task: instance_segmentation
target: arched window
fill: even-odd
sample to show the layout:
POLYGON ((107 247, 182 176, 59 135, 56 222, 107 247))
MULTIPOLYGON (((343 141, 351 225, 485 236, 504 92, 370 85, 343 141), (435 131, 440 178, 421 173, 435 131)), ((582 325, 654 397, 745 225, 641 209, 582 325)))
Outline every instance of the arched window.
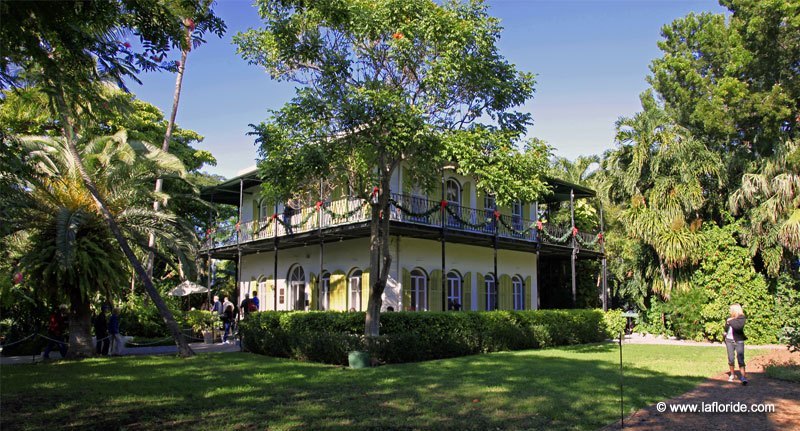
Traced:
POLYGON ((513 303, 513 310, 524 310, 524 283, 522 279, 519 275, 515 275, 512 279, 513 303))
POLYGON ((523 222, 522 223, 523 217, 523 206, 521 202, 517 201, 512 204, 512 226, 517 230, 522 230, 523 222))
POLYGON ((496 201, 494 195, 487 193, 484 197, 484 219, 491 219, 491 221, 486 225, 484 229, 488 232, 493 232, 496 221, 494 217, 494 212, 496 209, 496 201))
POLYGON ((330 304, 330 273, 324 270, 320 277, 319 294, 319 310, 329 310, 330 304))
POLYGON ((291 304, 291 309, 298 310, 304 310, 306 305, 305 284, 305 275, 304 271, 300 265, 295 265, 290 270, 288 280, 291 304))
POLYGON ((259 209, 258 218, 261 219, 266 219, 270 213, 271 212, 271 208, 269 207, 267 199, 262 199, 259 204, 259 209))
POLYGON ((498 299, 497 280, 493 274, 490 273, 485 276, 484 280, 485 284, 486 300, 486 311, 497 310, 498 299))
MULTIPOLYGON (((445 197, 448 205, 453 213, 460 214, 461 210, 461 186, 457 180, 453 178, 449 178, 446 183, 446 192, 445 197)), ((460 224, 454 216, 450 215, 448 218, 448 225, 455 227, 460 227, 460 224)))
POLYGON ((446 183, 446 193, 445 197, 449 204, 461 205, 461 186, 457 180, 453 178, 449 178, 446 183))
POLYGON ((425 272, 418 268, 411 271, 411 302, 409 306, 411 310, 420 311, 424 311, 428 310, 427 288, 428 282, 428 278, 425 272))
POLYGON ((447 275, 447 310, 452 310, 456 311, 461 310, 462 304, 462 277, 457 271, 450 271, 447 275))
POLYGON ((348 290, 349 308, 357 311, 361 310, 362 292, 362 271, 358 269, 354 269, 350 274, 348 278, 348 290))

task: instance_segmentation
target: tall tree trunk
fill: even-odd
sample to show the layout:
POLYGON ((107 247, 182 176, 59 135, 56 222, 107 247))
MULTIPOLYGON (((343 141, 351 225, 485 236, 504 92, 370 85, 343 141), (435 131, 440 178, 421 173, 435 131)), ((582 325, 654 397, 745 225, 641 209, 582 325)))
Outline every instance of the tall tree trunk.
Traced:
POLYGON ((371 285, 365 322, 365 336, 370 337, 378 336, 380 332, 380 312, 382 305, 382 295, 385 289, 392 260, 390 252, 389 229, 390 214, 389 210, 390 182, 391 170, 385 170, 382 166, 382 171, 380 187, 380 192, 377 197, 378 203, 372 205, 372 214, 370 226, 370 281, 371 285))
MULTIPOLYGON (((191 31, 187 26, 186 33, 186 39, 187 46, 181 52, 181 58, 178 67, 171 111, 164 138, 161 148, 163 152, 169 152, 170 142, 174 126, 179 105, 183 77, 188 53, 191 48, 191 31)), ((148 277, 152 278, 155 257, 154 253, 155 241, 155 235, 151 231, 148 242, 149 249, 146 261, 146 269, 148 277)), ((163 178, 157 178, 155 184, 154 190, 157 196, 162 190, 163 184, 163 178)), ((160 210, 160 201, 156 198, 153 203, 153 207, 156 212, 160 210)))
POLYGON ((90 305, 86 296, 82 295, 79 289, 74 288, 69 292, 70 303, 69 326, 69 347, 67 353, 67 358, 73 359, 93 356, 94 352, 94 347, 92 343, 91 328, 91 318, 90 305))
POLYGON ((66 140, 69 153, 78 170, 84 185, 91 194, 97 208, 105 220, 123 252, 133 266, 135 272, 144 283, 145 289, 157 308, 174 339, 180 356, 185 357, 191 357, 194 353, 184 338, 171 312, 152 283, 143 266, 136 257, 122 233, 113 216, 103 201, 93 181, 87 172, 76 146, 76 140, 72 120, 71 112, 67 105, 63 87, 57 82, 54 86, 56 90, 55 97, 66 140))

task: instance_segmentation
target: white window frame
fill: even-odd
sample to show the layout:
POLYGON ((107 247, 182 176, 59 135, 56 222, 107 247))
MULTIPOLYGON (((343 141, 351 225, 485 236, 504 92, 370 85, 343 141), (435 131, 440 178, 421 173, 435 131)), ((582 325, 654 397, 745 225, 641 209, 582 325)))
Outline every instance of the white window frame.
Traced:
POLYGON ((524 310, 524 294, 525 284, 520 275, 515 275, 512 279, 512 286, 513 308, 515 310, 524 310))
POLYGON ((354 269, 348 277, 348 309, 353 308, 357 311, 361 311, 362 297, 362 276, 363 272, 359 269, 354 269), (358 290, 353 290, 355 286, 358 290))
POLYGON ((320 278, 319 305, 319 310, 329 310, 330 306, 330 273, 324 270, 320 278))
POLYGON ((411 304, 408 305, 416 311, 428 311, 428 300, 427 296, 428 290, 428 278, 425 272, 418 268, 411 271, 411 284, 410 288, 411 294, 411 304))
POLYGON ((498 309, 498 296, 497 279, 491 272, 484 277, 484 281, 486 294, 486 311, 490 311, 498 309))
POLYGON ((447 302, 444 309, 449 310, 450 300, 457 301, 458 307, 459 310, 463 309, 462 291, 463 287, 463 278, 458 272, 454 271, 447 272, 447 280, 446 284, 447 292, 447 302))

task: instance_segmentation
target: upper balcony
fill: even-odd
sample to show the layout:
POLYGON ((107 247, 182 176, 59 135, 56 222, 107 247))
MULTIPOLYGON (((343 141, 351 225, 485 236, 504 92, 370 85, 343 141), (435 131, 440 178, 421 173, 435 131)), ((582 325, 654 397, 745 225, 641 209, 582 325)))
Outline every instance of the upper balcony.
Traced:
MULTIPOLYGON (((504 247, 543 250, 559 249, 565 252, 574 248, 597 253, 601 251, 602 236, 597 232, 581 232, 569 225, 563 226, 482 209, 477 209, 419 197, 392 193, 390 204, 391 229, 393 233, 430 238, 439 238, 443 235, 450 241, 462 241, 466 238, 476 239, 482 244, 503 243, 504 247)), ((346 234, 350 237, 368 235, 368 224, 370 220, 370 206, 368 202, 357 198, 345 198, 306 207, 291 214, 277 214, 232 225, 228 224, 220 225, 209 236, 204 244, 204 250, 232 251, 237 247, 248 246, 247 250, 260 249, 271 249, 272 240, 285 241, 291 239, 325 236, 334 237, 346 234)))

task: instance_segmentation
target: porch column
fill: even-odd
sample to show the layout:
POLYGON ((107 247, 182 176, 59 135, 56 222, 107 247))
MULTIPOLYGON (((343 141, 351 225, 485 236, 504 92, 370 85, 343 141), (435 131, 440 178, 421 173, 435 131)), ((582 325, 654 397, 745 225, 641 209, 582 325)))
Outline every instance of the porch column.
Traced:
POLYGON ((278 208, 277 197, 275 203, 275 207, 273 216, 275 225, 274 226, 274 241, 273 245, 274 259, 273 291, 274 297, 273 303, 275 312, 278 310, 278 285, 277 281, 278 269, 278 226, 279 220, 277 215, 278 213, 278 208))
POLYGON ((607 263, 604 244, 605 239, 604 234, 604 219, 602 202, 601 201, 599 206, 600 210, 600 233, 602 236, 600 242, 600 250, 602 254, 602 277, 601 281, 602 293, 602 302, 604 311, 608 311, 608 301, 607 278, 607 263))
MULTIPOLYGON (((320 240, 319 272, 317 278, 317 310, 321 309, 320 305, 323 301, 321 296, 322 292, 321 288, 322 284, 323 267, 324 261, 324 240, 322 232, 322 206, 317 207, 318 217, 318 233, 320 240)), ((323 181, 320 179, 319 200, 321 205, 323 202, 323 181)))
MULTIPOLYGON (((577 244, 575 236, 573 234, 572 239, 571 266, 572 294, 573 303, 573 307, 575 307, 577 302, 576 283, 576 266, 577 244)), ((570 202, 571 224, 571 233, 574 232, 575 227, 574 210, 574 189, 570 188, 570 202)))
POLYGON ((446 185, 444 172, 444 168, 443 166, 441 177, 441 200, 440 204, 441 216, 441 269, 442 311, 447 311, 447 296, 446 287, 447 283, 446 268, 446 222, 447 212, 445 206, 445 189, 446 185))
MULTIPOLYGON (((241 262, 242 258, 241 247, 241 225, 243 202, 243 178, 240 178, 239 200, 238 215, 236 227, 237 239, 237 277, 236 284, 239 291, 237 297, 239 304, 241 301, 241 281, 242 267, 241 262)), ((241 309, 239 315, 241 317, 241 309)))
POLYGON ((494 284, 497 295, 496 296, 495 309, 499 309, 500 295, 500 291, 499 287, 500 281, 500 276, 498 273, 498 234, 500 219, 497 215, 497 206, 495 200, 494 208, 494 212, 492 216, 495 220, 494 221, 493 253, 493 267, 495 283, 494 284))

